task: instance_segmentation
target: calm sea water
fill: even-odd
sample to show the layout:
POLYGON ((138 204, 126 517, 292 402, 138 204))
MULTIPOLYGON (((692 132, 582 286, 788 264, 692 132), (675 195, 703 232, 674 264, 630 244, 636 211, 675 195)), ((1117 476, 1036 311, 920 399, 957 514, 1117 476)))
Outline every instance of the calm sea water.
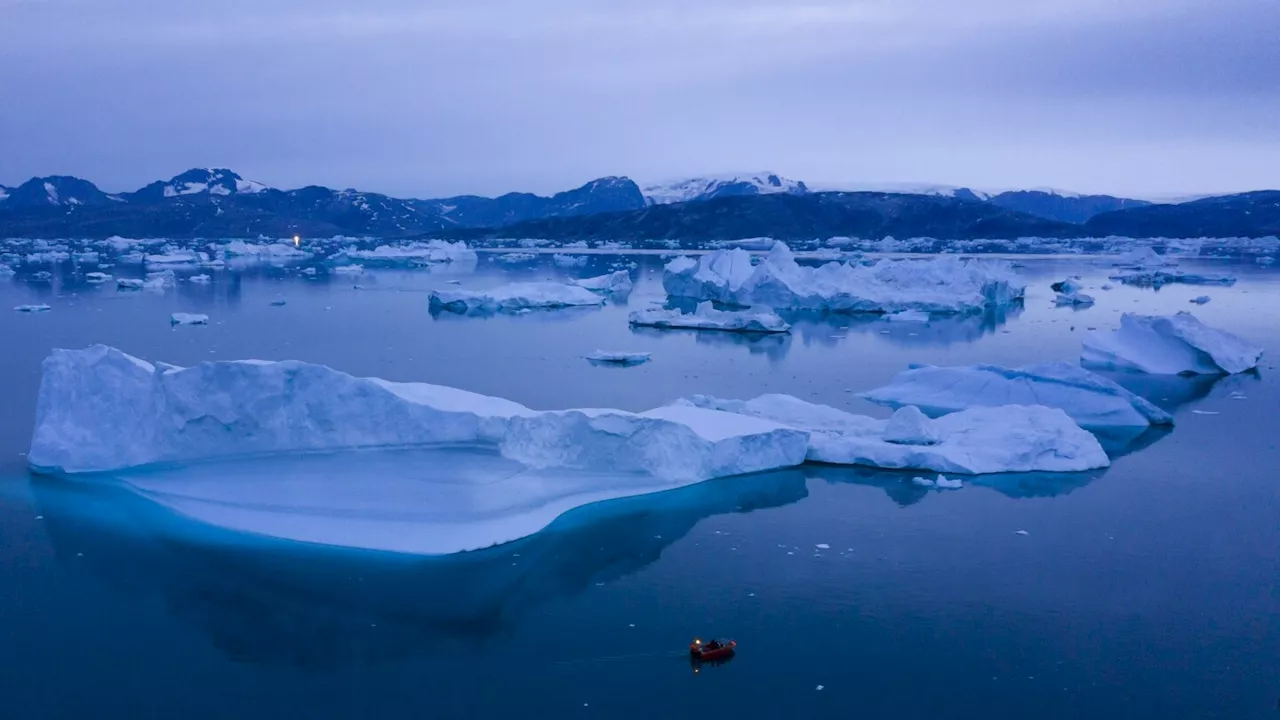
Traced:
POLYGON ((1026 262, 1033 289, 1020 312, 918 326, 845 319, 799 322, 793 337, 753 340, 727 336, 631 331, 625 313, 661 298, 659 260, 639 257, 641 283, 625 307, 487 318, 430 315, 426 292, 453 279, 475 288, 508 280, 598 274, 618 257, 596 257, 591 267, 565 272, 548 263, 511 271, 482 260, 478 272, 381 271, 364 277, 309 280, 282 268, 218 274, 208 287, 183 283, 165 294, 121 293, 57 272, 52 283, 0 280, 0 716, 7 718, 700 717, 1037 718, 1275 718, 1280 694, 1280 490, 1277 485, 1280 392, 1271 365, 1280 354, 1280 274, 1251 266, 1203 265, 1241 277, 1236 287, 1091 290, 1099 304, 1081 312, 1052 307, 1048 283, 1079 272, 1093 289, 1105 281, 1108 265, 1077 258, 1026 262), (851 394, 880 385, 910 362, 1015 364, 1075 358, 1085 329, 1114 327, 1122 311, 1166 313, 1189 308, 1210 324, 1238 333, 1268 349, 1262 371, 1217 382, 1173 379, 1131 385, 1177 413, 1177 428, 1116 447, 1113 468, 1083 475, 986 477, 952 493, 911 486, 910 474, 812 467, 726 480, 576 510, 541 534, 494 550, 447 558, 404 558, 249 538, 198 527, 119 490, 28 477, 24 469, 42 360, 51 348, 107 343, 144 358, 184 364, 222 358, 303 359, 360 374, 452 385, 544 408, 588 406, 641 410, 693 392, 743 398, 779 391, 860 412, 886 414, 851 394), (693 636, 734 636, 742 652, 730 663, 693 672, 682 650, 693 636), (596 349, 653 351, 652 363, 623 370, 590 366, 580 356, 596 349), (169 328, 174 311, 208 312, 211 326, 169 328), (50 313, 23 316, 7 307, 34 301, 54 305, 50 313), (1214 299, 1202 308, 1187 303, 1202 293, 1214 299))

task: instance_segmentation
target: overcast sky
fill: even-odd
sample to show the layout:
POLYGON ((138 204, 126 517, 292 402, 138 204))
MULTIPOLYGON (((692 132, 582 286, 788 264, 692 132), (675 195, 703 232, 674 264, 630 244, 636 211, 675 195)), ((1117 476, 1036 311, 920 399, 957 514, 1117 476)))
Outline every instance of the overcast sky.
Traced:
POLYGON ((769 169, 817 185, 934 183, 993 188, 1044 186, 1145 197, 1280 188, 1280 0, 346 0, 226 0, 196 3, 174 0, 0 0, 0 184, 14 185, 34 175, 73 174, 93 180, 108 191, 127 190, 194 166, 226 166, 277 188, 319 184, 419 197, 521 190, 551 193, 602 175, 627 175, 643 182, 716 172, 769 169))

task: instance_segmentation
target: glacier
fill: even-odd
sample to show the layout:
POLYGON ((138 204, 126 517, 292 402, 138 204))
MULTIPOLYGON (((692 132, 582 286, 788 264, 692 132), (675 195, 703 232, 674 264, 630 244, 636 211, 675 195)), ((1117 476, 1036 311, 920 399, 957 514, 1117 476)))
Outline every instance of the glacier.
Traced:
POLYGON ((430 306, 434 309, 460 313, 486 313, 511 312, 528 309, 552 309, 585 306, 600 306, 606 301, 603 297, 581 286, 552 282, 523 282, 512 283, 488 290, 476 291, 457 289, 433 290, 430 295, 430 306))
POLYGON ((1091 332, 1083 342, 1081 362, 1087 366, 1155 374, 1180 375, 1211 375, 1240 373, 1256 368, 1263 350, 1230 333, 1207 326, 1189 312, 1182 311, 1172 316, 1149 316, 1126 313, 1122 315, 1119 328, 1111 332, 1091 332))
POLYGON ((1173 417, 1162 409, 1108 379, 1073 364, 1057 362, 1014 368, 985 364, 951 367, 915 366, 897 375, 888 385, 859 394, 865 399, 891 407, 915 406, 928 415, 940 416, 982 406, 1023 405, 1039 405, 1062 410, 1080 426, 1093 429, 1173 424, 1173 417))
POLYGON ((710 301, 699 303, 694 313, 682 313, 678 310, 655 308, 631 312, 628 322, 633 326, 666 329, 682 329, 771 334, 788 333, 791 326, 773 312, 731 312, 716 310, 710 301))
POLYGON ((712 301, 739 306, 852 313, 892 313, 911 310, 929 313, 962 313, 1007 305, 1023 297, 1026 288, 1008 264, 1000 261, 964 261, 952 255, 941 255, 929 260, 881 260, 871 266, 834 262, 815 267, 798 265, 788 245, 777 241, 756 266, 750 254, 742 249, 718 250, 696 259, 682 257, 672 260, 664 269, 663 286, 670 297, 712 301))
POLYGON ((946 473, 981 474, 1016 472, 1073 472, 1108 467, 1111 461, 1094 435, 1082 429, 1063 410, 1034 405, 1011 405, 971 408, 930 420, 914 407, 899 408, 889 420, 880 420, 805 401, 786 395, 771 394, 745 401, 696 396, 681 401, 695 407, 738 413, 809 431, 810 437, 807 459, 815 462, 897 469, 929 470, 946 473))

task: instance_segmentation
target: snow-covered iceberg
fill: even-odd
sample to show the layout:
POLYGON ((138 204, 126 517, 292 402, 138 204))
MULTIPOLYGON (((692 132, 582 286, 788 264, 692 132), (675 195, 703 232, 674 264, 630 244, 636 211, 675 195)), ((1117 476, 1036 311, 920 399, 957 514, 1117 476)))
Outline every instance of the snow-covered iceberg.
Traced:
POLYGON ((763 395, 751 401, 724 400, 697 395, 682 402, 698 407, 738 413, 809 431, 810 439, 807 459, 818 462, 897 469, 931 470, 944 473, 979 474, 1011 472, 1072 472, 1107 467, 1111 462, 1096 438, 1080 427, 1062 410, 1040 406, 1007 405, 996 407, 975 407, 931 420, 911 406, 898 409, 888 421, 857 415, 828 406, 809 403, 789 395, 763 395))
POLYGON ((370 266, 400 266, 436 263, 474 263, 478 260, 476 252, 461 241, 451 243, 440 240, 432 240, 426 243, 413 243, 399 246, 383 245, 370 250, 362 250, 352 246, 341 251, 331 258, 331 262, 338 263, 358 262, 370 266))
MULTIPOLYGON (((374 378, 356 378, 325 366, 293 361, 271 362, 255 360, 208 362, 189 368, 152 364, 100 344, 84 350, 56 350, 45 360, 29 462, 34 470, 72 474, 253 455, 466 443, 498 447, 504 456, 533 468, 561 467, 620 475, 642 472, 667 487, 714 477, 794 466, 804 461, 808 433, 764 420, 677 405, 635 414, 619 410, 535 411, 507 400, 425 383, 396 383, 374 378)), ((621 496, 605 485, 595 499, 621 496)))
POLYGON ((1171 316, 1149 316, 1126 313, 1122 315, 1119 328, 1111 332, 1092 332, 1083 340, 1082 363, 1090 366, 1157 374, 1229 374, 1243 372, 1257 367, 1263 350, 1230 333, 1207 326, 1189 312, 1183 311, 1171 316))
POLYGON ((699 303, 694 313, 682 313, 678 310, 652 308, 631 312, 629 322, 633 326, 667 329, 684 329, 752 333, 788 333, 791 326, 773 312, 731 312, 715 310, 711 301, 699 303))
POLYGON ((551 309, 582 306, 599 306, 605 302, 603 297, 581 286, 550 282, 529 282, 525 283, 512 283, 488 290, 478 291, 455 289, 442 289, 431 291, 430 306, 435 309, 463 313, 485 313, 510 312, 527 309, 551 309))
POLYGON ((576 279, 571 281, 575 285, 594 291, 607 293, 613 295, 625 295, 630 293, 634 286, 628 270, 619 270, 605 275, 587 278, 576 279))
POLYGON ((787 245, 778 242, 756 266, 748 252, 739 249, 714 251, 695 260, 687 257, 674 258, 665 268, 663 286, 671 297, 716 301, 725 304, 817 311, 891 313, 907 310, 940 313, 961 313, 1009 304, 1023 296, 1026 288, 1008 264, 998 261, 965 261, 952 255, 941 255, 930 260, 882 260, 870 266, 834 262, 815 267, 799 265, 787 245))
POLYGON ((1011 368, 986 364, 954 367, 917 366, 898 374, 888 385, 860 394, 869 401, 896 408, 915 405, 928 415, 941 416, 975 407, 1012 405, 1040 405, 1062 410, 1082 427, 1093 429, 1173 424, 1173 416, 1112 381, 1073 364, 1058 362, 1011 368))

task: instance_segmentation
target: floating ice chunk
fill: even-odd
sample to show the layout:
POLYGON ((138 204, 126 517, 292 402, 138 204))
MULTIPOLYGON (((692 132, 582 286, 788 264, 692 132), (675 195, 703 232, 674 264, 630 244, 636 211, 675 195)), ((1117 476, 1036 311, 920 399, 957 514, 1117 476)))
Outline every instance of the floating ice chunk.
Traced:
POLYGON ((10 266, 4 263, 0 263, 0 277, 9 277, 15 275, 16 271, 10 266))
POLYGON ((45 312, 51 310, 51 306, 47 304, 27 304, 23 305, 14 306, 14 311, 29 313, 34 313, 45 312))
POLYGON ((364 274, 365 270, 363 266, 358 264, 354 264, 350 265, 336 266, 330 270, 331 274, 338 275, 355 276, 364 274))
POLYGON ((174 266, 193 265, 210 260, 208 255, 202 252, 184 251, 176 251, 171 253, 161 254, 150 254, 145 256, 145 264, 149 266, 174 266))
POLYGON ((220 248, 220 254, 232 258, 245 258, 269 262, 282 262, 302 260, 312 257, 312 253, 288 243, 282 243, 278 242, 266 244, 249 243, 242 240, 234 240, 220 248))
POLYGON ((828 263, 817 268, 799 265, 785 243, 775 243, 766 257, 753 267, 751 255, 742 250, 719 250, 695 260, 678 257, 665 267, 663 285, 670 296, 714 301, 736 305, 839 312, 896 312, 904 310, 944 313, 960 313, 1007 304, 1023 296, 1026 287, 1006 263, 995 261, 964 261, 948 254, 926 261, 902 261, 882 260, 873 265, 828 263))
POLYGON ((945 489, 959 489, 963 487, 963 481, 960 479, 949 479, 940 474, 935 481, 936 488, 945 489))
POLYGON ((56 264, 67 260, 71 257, 69 253, 61 250, 51 250, 42 252, 28 254, 25 258, 26 264, 56 264))
POLYGON ((1121 318, 1119 330, 1107 333, 1093 332, 1083 342, 1082 363, 1087 365, 1155 374, 1228 374, 1242 372, 1256 367, 1263 351, 1230 333, 1206 326, 1189 312, 1182 311, 1172 316, 1148 316, 1125 313, 1121 318))
POLYGON ((931 445, 939 443, 939 437, 930 419, 915 406, 904 406, 895 411, 886 425, 884 435, 885 441, 896 444, 913 445, 931 445))
POLYGON ((931 479, 918 476, 912 478, 912 484, 923 487, 935 487, 935 481, 931 479))
POLYGON ((1113 286, 1110 284, 1104 284, 1100 286, 1100 290, 1108 291, 1113 289, 1113 286))
POLYGON ((1150 246, 1142 246, 1133 249, 1121 255, 1116 262, 1117 265, 1125 267, 1149 268, 1176 264, 1176 259, 1164 257, 1157 253, 1150 246))
POLYGON ((588 278, 578 279, 570 281, 574 284, 589 290, 619 295, 629 294, 633 289, 634 285, 629 272, 625 270, 618 271, 605 275, 588 278))
POLYGON ((684 329, 755 333, 788 333, 791 327, 773 312, 729 312, 716 310, 710 301, 699 304, 694 313, 684 314, 676 310, 668 310, 661 308, 652 308, 631 312, 629 319, 630 325, 665 329, 684 329))
POLYGON ((1056 293, 1065 294, 1070 294, 1077 293, 1083 290, 1083 285, 1078 278, 1069 278, 1062 281, 1056 282, 1051 285, 1051 289, 1056 293))
POLYGON ((317 276, 318 272, 317 268, 313 267, 307 267, 300 270, 300 274, 304 276, 311 277, 317 276))
POLYGON ((145 279, 127 278, 116 278, 117 290, 163 290, 170 286, 172 277, 163 276, 145 279))
POLYGON ((494 261, 505 264, 520 264, 536 260, 538 256, 534 253, 520 252, 508 252, 498 254, 492 257, 494 261))
POLYGON ((107 282, 113 279, 113 276, 109 274, 97 271, 86 273, 85 277, 86 281, 93 284, 97 284, 107 282))
POLYGON ((1261 265, 1271 265, 1275 263, 1276 259, 1271 256, 1263 256, 1256 258, 1255 263, 1261 265))
POLYGON ((593 363, 628 366, 643 364, 651 359, 652 354, 645 352, 616 352, 597 350, 584 357, 593 363))
POLYGON ((815 543, 815 548, 822 550, 830 549, 830 545, 826 543, 815 543))
POLYGON ((407 266, 434 263, 473 263, 477 261, 477 253, 461 241, 451 243, 440 240, 432 240, 426 243, 412 243, 400 246, 381 245, 371 250, 361 250, 354 247, 348 247, 331 258, 331 262, 347 262, 356 261, 373 266, 407 266))
POLYGON ((211 283, 211 277, 207 274, 201 274, 190 277, 187 281, 194 284, 207 284, 211 283))
POLYGON ((1029 536, 1029 532, 1024 530, 1018 530, 1014 533, 1020 536, 1029 536))
POLYGON ((976 407, 928 421, 929 432, 939 439, 933 445, 912 445, 887 441, 888 421, 857 415, 783 395, 765 395, 750 401, 722 400, 696 395, 681 402, 695 406, 739 413, 771 420, 811 433, 807 459, 818 462, 898 469, 916 469, 965 474, 1044 471, 1049 472, 1074 472, 1109 466, 1109 459, 1095 437, 1078 426, 1061 410, 1039 406, 976 407))
POLYGON ((1059 362, 1014 368, 991 365, 948 367, 920 366, 900 373, 886 386, 863 393, 862 397, 876 403, 892 407, 915 406, 931 416, 945 415, 973 407, 1011 405, 1039 405, 1061 409, 1080 425, 1087 428, 1128 427, 1173 424, 1173 416, 1108 379, 1072 364, 1059 362))
POLYGON ((1060 306, 1087 307, 1095 304, 1095 299, 1091 296, 1087 294, 1073 291, 1068 293, 1058 293, 1055 297, 1055 304, 1060 306))
POLYGON ((552 309, 581 306, 598 306, 604 304, 604 298, 582 287, 554 282, 531 282, 527 283, 514 283, 483 291, 454 289, 434 290, 430 296, 430 307, 459 313, 472 312, 488 313, 497 312, 512 312, 527 309, 552 309))
POLYGON ((49 282, 52 278, 52 273, 48 271, 38 271, 30 275, 30 280, 36 282, 49 282))
POLYGON ((1188 273, 1176 270, 1138 270, 1114 275, 1110 278, 1128 285, 1157 288, 1170 284, 1210 285, 1229 286, 1234 285, 1236 281, 1234 277, 1219 275, 1188 273))
POLYGON ((190 313, 184 313, 179 312, 171 314, 171 325, 207 325, 209 320, 208 315, 204 314, 190 313))
POLYGON ((587 256, 578 256, 559 254, 555 254, 552 258, 553 264, 563 269, 569 269, 585 267, 589 259, 587 256))
POLYGON ((906 310, 884 315, 884 319, 888 321, 922 323, 929 322, 930 318, 929 313, 916 310, 906 310))
POLYGON ((1192 299, 1189 302, 1200 305, 1208 304, 1211 300, 1210 296, 1199 296, 1192 299))

